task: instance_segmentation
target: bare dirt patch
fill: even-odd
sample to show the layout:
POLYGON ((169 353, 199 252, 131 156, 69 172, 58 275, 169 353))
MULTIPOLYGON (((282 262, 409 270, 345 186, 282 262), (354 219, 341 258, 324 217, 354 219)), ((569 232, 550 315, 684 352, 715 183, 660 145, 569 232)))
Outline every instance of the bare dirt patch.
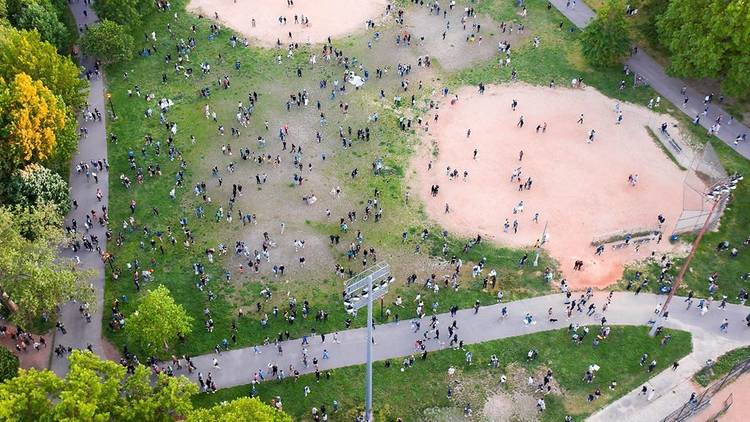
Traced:
POLYGON ((414 163, 416 186, 430 216, 449 230, 468 236, 479 234, 503 244, 521 247, 533 246, 548 222, 548 241, 545 246, 552 257, 559 261, 564 275, 573 287, 610 285, 620 278, 625 264, 671 248, 666 239, 657 245, 653 240, 636 250, 633 246, 616 250, 608 247, 602 255, 596 255, 591 243, 594 238, 621 231, 658 228, 657 215, 665 216, 664 233, 670 233, 682 209, 684 175, 654 143, 645 129, 647 125, 657 127, 664 121, 674 124, 671 118, 632 104, 619 104, 623 117, 621 124, 616 124, 615 102, 593 89, 546 88, 515 84, 511 86, 491 86, 483 96, 472 87, 458 91, 459 100, 452 105, 444 101, 438 111, 439 119, 436 123, 431 119, 431 128, 414 163), (575 260, 584 261, 583 271, 572 271, 575 260), (520 167, 522 177, 511 182, 511 174, 520 167), (439 185, 439 192, 435 198, 430 194, 432 185, 439 185), (532 182, 531 189, 519 189, 530 177, 532 182), (635 187, 628 182, 630 175, 638 175, 635 187), (458 171, 457 177, 448 177, 447 168, 458 171), (587 143, 592 129, 595 133, 593 142, 587 143), (514 112, 510 107, 514 98, 518 103, 514 112), (513 228, 514 220, 518 222, 517 234, 513 228), (511 226, 504 232, 506 218, 511 226), (547 123, 546 131, 536 127, 547 123), (434 156, 433 140, 439 152, 434 156), (523 209, 514 209, 523 200, 523 209), (538 223, 532 220, 539 212, 538 223), (522 115, 525 123, 518 125, 522 115), (583 123, 577 123, 583 113, 583 123))
POLYGON ((329 37, 334 38, 346 35, 360 29, 364 30, 367 21, 377 19, 385 10, 387 0, 293 0, 293 6, 289 6, 286 0, 191 0, 187 10, 215 19, 218 13, 218 20, 265 46, 275 46, 278 39, 283 44, 294 42, 303 43, 322 43, 329 37), (285 23, 279 21, 279 17, 287 19, 285 23), (303 24, 303 18, 307 20, 309 24, 303 24))

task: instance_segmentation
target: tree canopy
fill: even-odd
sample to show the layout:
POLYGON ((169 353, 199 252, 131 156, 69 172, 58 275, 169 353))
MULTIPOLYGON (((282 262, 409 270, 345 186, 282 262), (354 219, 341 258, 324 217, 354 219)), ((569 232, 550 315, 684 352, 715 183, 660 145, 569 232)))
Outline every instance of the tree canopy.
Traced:
POLYGON ((17 28, 28 30, 32 30, 36 29, 39 33, 42 40, 47 41, 54 45, 58 51, 62 52, 68 47, 70 35, 66 26, 61 19, 60 13, 51 0, 9 0, 7 3, 7 12, 10 23, 17 28))
POLYGON ((185 377, 169 377, 163 374, 157 376, 156 381, 152 383, 150 369, 141 365, 137 366, 132 374, 128 374, 125 367, 114 361, 102 360, 89 351, 74 351, 68 358, 70 362, 70 370, 63 380, 50 371, 21 370, 17 376, 0 384, 0 420, 57 420, 147 422, 172 421, 183 417, 193 408, 189 398, 198 392, 197 386, 185 377))
POLYGON ((66 126, 66 111, 65 106, 40 80, 34 80, 25 73, 19 73, 7 84, 0 80, 0 139, 3 143, 0 147, 0 155, 3 161, 0 167, 5 168, 8 174, 14 170, 30 163, 42 162, 50 158, 54 154, 60 129, 66 126))
POLYGON ((105 19, 93 26, 92 26, 82 38, 81 45, 86 54, 96 57, 106 63, 115 63, 127 60, 132 57, 134 48, 134 42, 133 38, 123 26, 113 21, 105 19))
POLYGON ((100 18, 110 20, 123 25, 127 25, 138 21, 148 10, 148 8, 152 6, 153 2, 149 0, 99 0, 94 3, 94 8, 100 18))
POLYGON ((628 29, 624 13, 625 7, 622 0, 607 0, 597 12, 595 19, 585 28, 581 37, 582 51, 584 56, 590 64, 600 67, 605 67, 615 65, 629 52, 631 43, 628 33, 628 29))
POLYGON ((242 398, 207 409, 193 409, 191 398, 198 393, 197 385, 184 376, 171 377, 161 373, 154 378, 150 369, 142 365, 136 365, 130 374, 125 367, 114 361, 102 360, 91 352, 75 350, 69 357, 70 369, 65 378, 59 378, 50 370, 21 369, 15 377, 6 380, 0 384, 0 420, 45 421, 107 421, 130 422, 171 422, 177 420, 186 420, 190 422, 216 421, 291 422, 291 417, 263 403, 259 399, 242 398))
POLYGON ((17 171, 10 180, 8 199, 12 204, 24 207, 34 207, 42 203, 53 204, 60 215, 66 214, 70 208, 70 195, 68 183, 58 174, 39 164, 31 164, 17 171))
POLYGON ((138 346, 147 353, 155 354, 165 346, 177 339, 179 334, 186 335, 191 331, 192 318, 188 316, 182 305, 176 303, 165 286, 160 285, 145 294, 136 311, 126 321, 126 332, 130 341, 138 346))
POLYGON ((1 382, 14 377, 17 375, 19 367, 19 360, 17 356, 13 353, 4 347, 0 347, 0 382, 1 382))
POLYGON ((61 217, 54 208, 47 206, 39 206, 32 209, 0 207, 0 294, 3 303, 11 312, 11 319, 19 324, 26 325, 38 319, 45 314, 50 315, 54 313, 57 305, 73 299, 93 305, 93 294, 88 283, 89 273, 76 270, 69 261, 58 259, 57 251, 63 240, 63 231, 61 227, 61 217))
POLYGON ((189 414, 187 422, 214 422, 218 421, 223 422, 248 421, 257 422, 292 422, 292 417, 265 404, 256 398, 243 397, 229 402, 219 404, 207 409, 198 409, 189 414))
POLYGON ((84 79, 80 79, 80 69, 69 57, 61 56, 52 44, 42 41, 38 32, 21 30, 10 27, 0 25, 0 77, 6 81, 12 81, 17 74, 24 73, 30 76, 34 80, 39 80, 56 95, 60 97, 66 106, 79 110, 85 103, 87 94, 85 89, 87 85, 84 79))
POLYGON ((705 77, 718 78, 725 93, 742 98, 750 98, 750 2, 743 0, 672 0, 665 11, 658 19, 657 27, 661 42, 671 53, 671 63, 667 71, 677 76, 698 78, 705 77))

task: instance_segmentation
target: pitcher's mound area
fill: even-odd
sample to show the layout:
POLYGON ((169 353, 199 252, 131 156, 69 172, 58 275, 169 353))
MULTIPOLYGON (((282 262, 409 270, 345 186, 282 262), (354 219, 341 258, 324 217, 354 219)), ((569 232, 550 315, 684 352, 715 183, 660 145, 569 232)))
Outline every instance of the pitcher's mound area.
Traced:
POLYGON ((459 100, 452 105, 446 101, 440 106, 438 122, 434 123, 434 112, 430 117, 431 129, 416 160, 417 188, 430 216, 450 231, 467 236, 481 234, 502 244, 521 247, 533 246, 547 225, 548 241, 544 246, 558 262, 571 287, 605 286, 618 280, 626 263, 669 248, 668 236, 682 210, 684 174, 655 143, 645 129, 646 124, 656 128, 669 118, 633 104, 620 104, 623 120, 617 125, 616 102, 593 89, 544 88, 515 84, 511 86, 490 86, 482 96, 474 88, 465 88, 458 92, 459 100), (632 245, 615 250, 608 244, 603 254, 597 256, 591 240, 620 231, 633 232, 643 229, 657 230, 659 213, 666 218, 664 239, 658 245, 655 239, 636 248, 632 245), (574 271, 574 262, 583 260, 582 271, 574 271), (439 185, 437 195, 430 194, 433 185, 439 185), (591 143, 587 142, 592 129, 596 132, 591 143), (514 99, 518 102, 514 112, 510 107, 514 99), (628 180, 631 175, 638 178, 634 184, 628 180), (520 178, 510 179, 520 169, 520 178), (525 124, 518 125, 522 115, 525 124), (504 230, 506 218, 510 227, 504 230), (458 176, 449 176, 456 169, 458 176), (538 222, 532 221, 538 212, 538 222), (522 210, 516 208, 523 201, 522 210), (514 220, 518 226, 514 234, 514 220))
POLYGON ((286 0, 190 0, 187 9, 213 19, 218 15, 218 19, 228 26, 265 46, 275 46, 278 39, 284 45, 294 42, 301 43, 320 43, 326 41, 327 37, 340 37, 365 28, 367 20, 375 20, 385 12, 387 0, 294 0, 291 7, 286 0))

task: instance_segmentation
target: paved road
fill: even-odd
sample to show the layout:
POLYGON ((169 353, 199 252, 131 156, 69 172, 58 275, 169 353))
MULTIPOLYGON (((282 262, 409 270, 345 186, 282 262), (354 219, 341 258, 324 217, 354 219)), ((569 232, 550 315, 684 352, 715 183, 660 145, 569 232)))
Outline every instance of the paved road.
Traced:
MULTIPOLYGON (((707 93, 702 93, 690 86, 684 81, 667 75, 662 67, 650 56, 639 49, 638 53, 630 57, 626 62, 631 70, 642 76, 655 91, 678 107, 691 119, 703 112, 704 108, 703 100, 707 93), (681 88, 687 86, 686 96, 681 95, 681 88), (682 107, 685 96, 689 99, 686 106, 682 107)), ((730 114, 718 107, 715 102, 709 106, 708 114, 700 117, 700 124, 707 129, 712 126, 719 115, 723 115, 721 128, 717 136, 724 142, 735 149, 744 157, 750 159, 750 141, 734 146, 734 141, 738 135, 745 133, 750 137, 750 128, 738 122, 727 124, 730 114)), ((578 0, 574 8, 566 7, 568 0, 550 0, 554 6, 579 28, 584 28, 596 14, 581 0, 578 0)))
MULTIPOLYGON (((76 172, 76 164, 82 161, 99 160, 107 157, 105 122, 85 122, 81 119, 79 124, 88 128, 88 136, 80 140, 77 152, 71 161, 70 184, 72 198, 78 201, 79 208, 70 212, 66 219, 66 225, 73 219, 77 220, 80 233, 84 230, 85 215, 92 210, 97 210, 97 215, 101 215, 101 206, 108 204, 108 171, 97 172, 99 183, 94 183, 93 178, 88 182, 85 176, 76 172), (96 200, 96 188, 102 189, 103 197, 101 203, 96 200)), ((54 345, 61 345, 76 348, 86 348, 89 344, 93 346, 94 352, 103 357, 104 353, 102 346, 102 321, 104 278, 104 265, 96 252, 90 253, 84 249, 74 253, 67 248, 60 255, 71 258, 80 257, 80 268, 93 270, 95 274, 91 281, 96 295, 96 307, 92 315, 92 322, 88 323, 80 316, 78 303, 69 303, 63 306, 59 320, 65 324, 68 333, 64 335, 59 331, 55 334, 54 345)), ((104 82, 100 77, 90 80, 90 92, 87 100, 92 112, 95 107, 107 118, 104 100, 104 82)), ((69 4, 79 26, 97 21, 94 11, 79 0, 69 4), (87 9, 88 17, 83 15, 83 8, 87 9)), ((53 353, 50 368, 61 377, 68 372, 68 359, 57 359, 53 353)), ((90 232, 99 238, 101 247, 105 248, 105 229, 95 222, 90 232)), ((85 59, 80 63, 88 68, 93 68, 93 61, 85 59)))
MULTIPOLYGON (((666 415, 689 396, 687 379, 709 358, 715 358, 727 351, 750 343, 750 337, 743 323, 750 308, 738 305, 728 305, 726 310, 713 309, 702 317, 694 305, 688 312, 681 298, 675 298, 666 326, 693 333, 694 353, 682 360, 678 371, 666 370, 651 381, 658 394, 646 407, 647 402, 634 391, 595 416, 596 420, 634 420, 648 416, 646 420, 656 420, 658 415, 666 415), (728 334, 720 334, 719 326, 725 317, 731 321, 728 334), (671 396, 669 391, 680 391, 677 398, 671 396)), ((561 294, 551 295, 485 307, 475 315, 471 309, 458 311, 457 319, 459 337, 469 344, 567 327, 568 323, 598 324, 602 316, 606 316, 609 325, 644 325, 652 315, 656 305, 665 298, 651 294, 622 293, 615 293, 611 305, 604 315, 598 312, 590 317, 576 312, 569 322, 562 311, 564 298, 561 294), (521 321, 527 311, 539 320, 535 325, 526 325, 521 321), (558 323, 548 323, 547 311, 551 306, 558 323), (504 320, 499 317, 502 306, 507 306, 510 316, 504 320)), ((218 388, 248 384, 259 369, 267 372, 268 364, 275 364, 284 369, 293 364, 301 373, 311 372, 312 366, 305 368, 302 363, 302 348, 300 338, 281 343, 284 354, 279 355, 274 345, 260 347, 260 354, 254 352, 252 347, 215 354, 209 354, 193 358, 194 365, 206 376, 210 371, 218 388), (213 368, 213 358, 218 358, 220 369, 213 368)), ((366 329, 355 329, 338 333, 340 344, 334 344, 332 334, 328 332, 324 344, 319 336, 311 338, 307 347, 309 359, 317 356, 322 370, 365 363, 366 329), (323 349, 328 351, 330 359, 322 360, 323 349)), ((415 353, 415 342, 426 328, 430 319, 424 318, 420 333, 414 333, 410 321, 376 326, 375 334, 374 359, 380 360, 405 356, 415 353)), ((446 339, 448 326, 452 321, 449 314, 441 314, 438 318, 442 339, 446 339)), ((449 347, 445 343, 431 339, 426 350, 432 351, 449 347)), ((599 310, 606 300, 606 293, 596 293, 593 300, 599 310)), ((660 369, 671 363, 659 361, 660 369)), ((581 363, 583 373, 589 363, 581 363)), ((197 371, 189 376, 196 381, 197 371)), ((188 375, 184 369, 177 373, 188 375)))

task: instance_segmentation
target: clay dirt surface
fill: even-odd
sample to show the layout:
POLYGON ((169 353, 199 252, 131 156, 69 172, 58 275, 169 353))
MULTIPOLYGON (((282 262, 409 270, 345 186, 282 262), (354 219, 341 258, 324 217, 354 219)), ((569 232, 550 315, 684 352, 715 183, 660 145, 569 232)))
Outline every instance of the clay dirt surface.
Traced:
POLYGON ((440 108, 430 115, 430 129, 423 138, 421 150, 413 163, 416 187, 430 217, 451 232, 470 237, 479 234, 500 244, 529 249, 530 261, 533 256, 532 248, 547 224, 548 242, 543 246, 558 263, 570 287, 603 287, 620 280, 625 264, 671 248, 667 238, 682 210, 684 172, 677 167, 655 143, 645 129, 647 124, 657 129, 662 122, 674 123, 671 118, 632 104, 619 104, 624 119, 616 125, 615 101, 593 89, 551 88, 515 84, 507 86, 489 86, 482 96, 475 87, 466 87, 457 92, 459 100, 450 105, 451 94, 443 98, 440 108), (658 229, 658 214, 665 216, 664 240, 657 245, 655 239, 637 249, 632 246, 615 250, 608 246, 602 255, 596 257, 592 239, 612 233, 640 229, 658 229), (511 182, 511 174, 520 167, 521 182, 511 182), (519 185, 531 177, 531 190, 519 190, 519 185), (458 177, 451 179, 447 174, 447 167, 458 170, 458 177), (582 271, 572 270, 576 259, 584 262, 582 271), (437 197, 431 195, 431 185, 440 185, 437 197), (636 186, 629 184, 629 176, 638 174, 636 186), (591 129, 596 131, 593 143, 587 143, 591 129), (523 200, 523 212, 512 211, 523 200), (511 226, 506 234, 503 229, 506 218, 511 226), (517 234, 512 228, 514 220, 519 221, 517 234), (518 103, 515 112, 510 107, 514 98, 518 103), (546 132, 536 128, 546 122, 546 132), (522 127, 517 124, 522 115, 525 121, 522 127), (584 117, 583 125, 577 122, 582 113, 584 117), (539 213, 538 222, 532 221, 535 213, 539 213), (435 112, 439 114, 438 122, 433 121, 435 112), (473 150, 477 148, 477 158, 473 159, 473 150))
POLYGON ((278 40, 284 45, 294 42, 301 43, 324 43, 328 37, 335 38, 347 35, 358 30, 365 30, 367 20, 376 20, 384 14, 387 0, 293 0, 293 6, 289 6, 286 0, 191 0, 186 8, 190 11, 214 19, 218 13, 218 20, 265 46, 275 46, 278 40), (301 23, 303 16, 308 19, 309 25, 295 24, 295 14, 301 23), (286 17, 286 24, 279 23, 279 17, 286 17), (255 18, 255 27, 251 24, 255 18), (288 37, 291 31, 292 37, 288 37))

